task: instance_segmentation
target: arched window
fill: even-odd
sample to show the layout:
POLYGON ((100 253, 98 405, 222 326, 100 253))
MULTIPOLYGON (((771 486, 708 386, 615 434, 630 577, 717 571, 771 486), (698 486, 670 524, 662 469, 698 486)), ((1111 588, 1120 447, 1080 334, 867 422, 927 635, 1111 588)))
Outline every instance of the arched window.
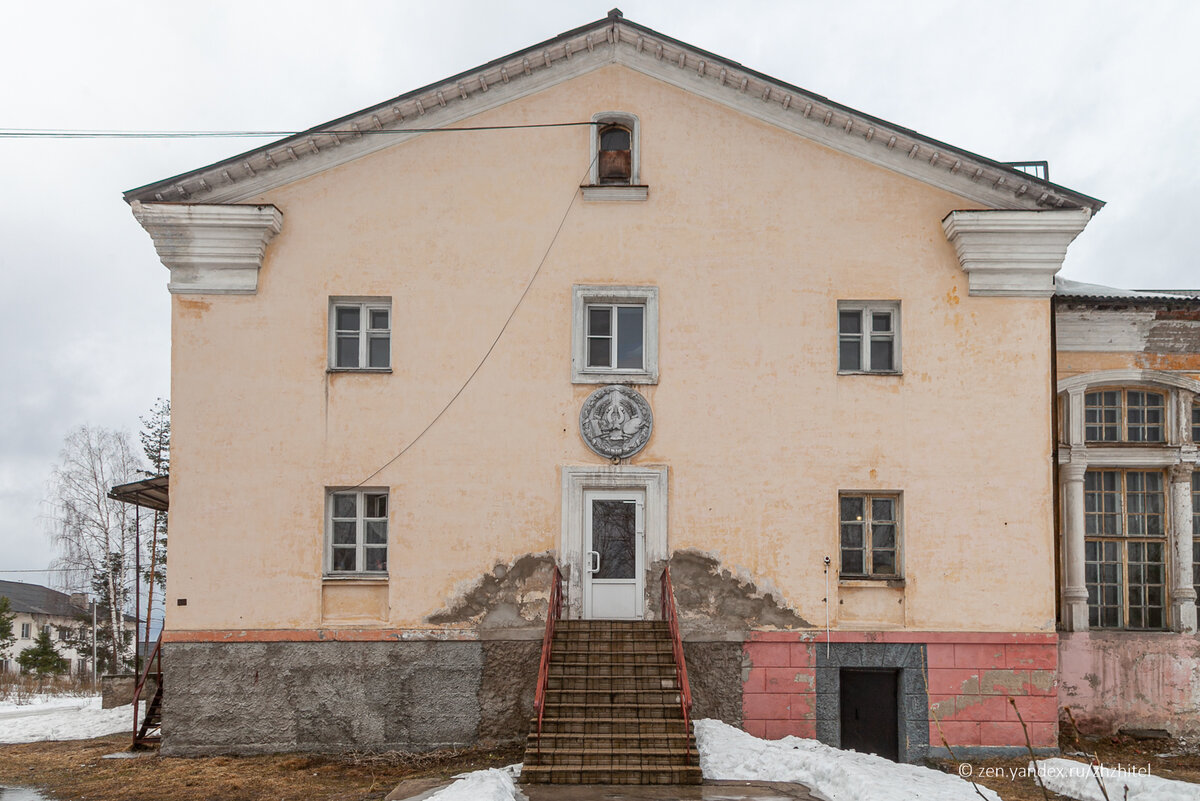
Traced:
POLYGON ((611 124, 600 128, 599 134, 598 171, 599 184, 630 184, 632 179, 632 137, 630 129, 623 125, 611 124))

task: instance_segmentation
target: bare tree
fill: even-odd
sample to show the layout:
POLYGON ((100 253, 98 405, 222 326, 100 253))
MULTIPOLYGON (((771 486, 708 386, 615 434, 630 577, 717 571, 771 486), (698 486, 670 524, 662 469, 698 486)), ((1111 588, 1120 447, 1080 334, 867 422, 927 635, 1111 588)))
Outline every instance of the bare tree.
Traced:
POLYGON ((132 585, 131 569, 135 556, 134 507, 109 498, 107 493, 115 485, 137 480, 142 470, 127 433, 84 425, 68 433, 50 482, 51 532, 58 554, 51 566, 62 571, 58 574, 61 587, 67 591, 97 592, 100 596, 99 610, 104 614, 104 638, 113 644, 110 670, 119 670, 128 657, 124 653, 129 637, 123 626, 124 613, 129 604, 132 585))

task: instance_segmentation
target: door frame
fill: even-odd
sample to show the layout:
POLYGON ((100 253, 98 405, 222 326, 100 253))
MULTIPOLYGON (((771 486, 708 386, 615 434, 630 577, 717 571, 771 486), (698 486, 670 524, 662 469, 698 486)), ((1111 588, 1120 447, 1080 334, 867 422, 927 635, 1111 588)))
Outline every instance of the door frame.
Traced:
POLYGON ((641 608, 643 618, 651 607, 645 601, 646 588, 654 585, 648 578, 655 565, 663 563, 668 557, 667 531, 668 527, 668 470, 667 466, 639 467, 616 465, 612 466, 565 466, 561 467, 562 519, 559 548, 559 563, 567 579, 565 616, 570 619, 582 619, 584 612, 583 581, 586 508, 584 502, 584 490, 624 490, 642 492, 645 500, 644 515, 645 534, 641 608))
POLYGON ((634 610, 633 619, 643 618, 645 603, 645 492, 640 489, 606 489, 584 488, 583 493, 585 523, 583 530, 585 560, 582 572, 583 602, 583 616, 588 619, 610 619, 596 614, 595 603, 596 582, 628 584, 631 580, 634 597, 634 610), (616 500, 635 505, 634 541, 635 555, 633 575, 630 579, 595 579, 589 567, 587 558, 595 549, 595 543, 591 541, 595 533, 592 515, 593 507, 591 502, 597 500, 616 500))

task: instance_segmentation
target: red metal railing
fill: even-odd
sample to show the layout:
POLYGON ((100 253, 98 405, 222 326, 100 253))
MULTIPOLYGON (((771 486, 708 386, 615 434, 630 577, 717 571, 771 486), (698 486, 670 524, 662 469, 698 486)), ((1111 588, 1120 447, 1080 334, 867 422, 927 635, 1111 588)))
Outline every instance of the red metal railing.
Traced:
POLYGON ((563 603, 562 590, 563 578, 561 570, 556 565, 549 601, 535 698, 535 709, 537 716, 538 750, 540 754, 542 727, 552 644, 557 621, 561 619, 563 603))
MULTIPOLYGON (((139 718, 138 709, 140 700, 147 682, 152 672, 155 674, 157 685, 156 689, 162 685, 162 673, 161 654, 162 634, 161 631, 154 648, 146 662, 144 670, 135 688, 133 698, 133 738, 135 746, 143 739, 139 727, 139 718)), ((148 700, 145 716, 150 716, 150 704, 148 700)))
POLYGON ((663 618, 668 624, 671 636, 675 662, 677 679, 680 690, 680 702, 686 731, 690 732, 690 715, 692 701, 686 666, 678 622, 678 618, 668 566, 663 571, 661 584, 662 596, 662 610, 663 618))

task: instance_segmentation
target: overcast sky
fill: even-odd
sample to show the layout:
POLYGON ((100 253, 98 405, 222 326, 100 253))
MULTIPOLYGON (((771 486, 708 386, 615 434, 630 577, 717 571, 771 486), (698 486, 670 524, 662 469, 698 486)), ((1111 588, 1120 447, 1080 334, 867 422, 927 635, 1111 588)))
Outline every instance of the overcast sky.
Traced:
MULTIPOLYGON (((1200 287, 1195 231, 1200 222, 1200 56, 1193 39, 1200 28, 1200 2, 920 2, 638 2, 620 4, 627 18, 854 108, 999 161, 1048 159, 1051 180, 1109 203, 1071 248, 1062 274, 1076 279, 1136 288, 1200 287)), ((0 43, 0 128, 163 130, 301 130, 502 56, 605 15, 611 6, 576 2, 258 2, 70 2, 6 4, 0 43)), ((266 142, 241 140, 0 140, 0 331, 8 344, 0 352, 0 570, 43 569, 53 557, 43 515, 45 487, 66 432, 84 423, 135 430, 157 396, 169 394, 168 274, 121 197, 121 191, 186 171, 266 142)), ((0 573, 0 578, 41 581, 43 575, 0 573)))

